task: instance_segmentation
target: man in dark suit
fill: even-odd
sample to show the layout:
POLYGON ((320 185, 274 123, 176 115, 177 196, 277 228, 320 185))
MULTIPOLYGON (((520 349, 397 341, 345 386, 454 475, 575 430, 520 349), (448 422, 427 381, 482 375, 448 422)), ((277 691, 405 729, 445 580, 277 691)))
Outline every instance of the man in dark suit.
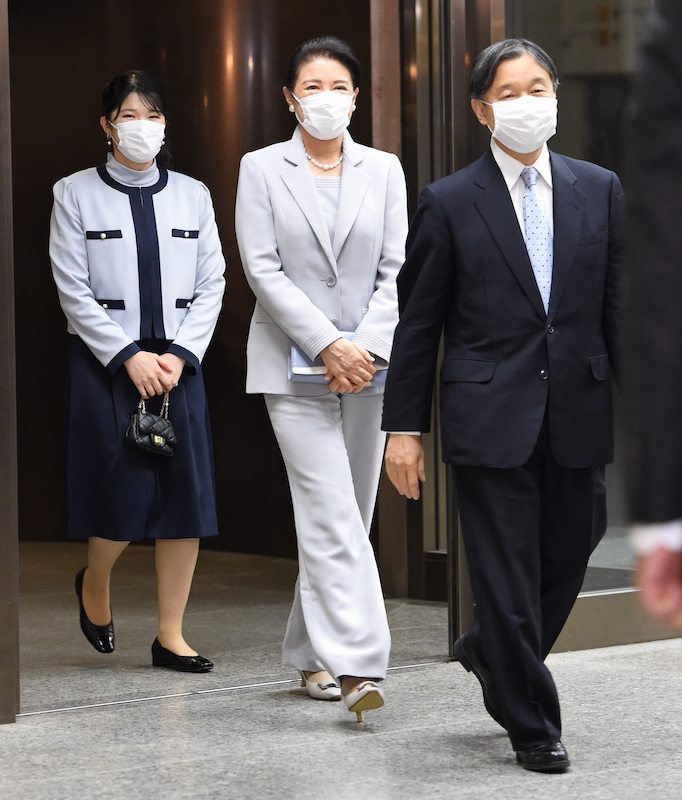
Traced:
POLYGON ((649 30, 644 40, 634 84, 629 129, 628 259, 628 272, 624 334, 624 393, 628 421, 629 449, 629 497, 631 513, 636 523, 633 540, 639 555, 638 582, 644 607, 657 618, 682 630, 682 147, 682 49, 682 6, 678 0, 658 0, 651 14, 649 30))
POLYGON ((471 69, 470 88, 474 113, 492 132, 491 148, 479 161, 423 189, 410 232, 407 259, 398 279, 401 319, 396 332, 386 389, 383 428, 392 432, 385 457, 389 477, 402 494, 417 499, 424 474, 420 433, 429 430, 432 390, 440 338, 444 332, 444 357, 440 377, 442 458, 454 467, 455 489, 477 614, 475 625, 454 645, 457 659, 480 680, 487 712, 507 730, 519 763, 526 769, 562 773, 570 763, 561 739, 560 709, 555 684, 544 661, 561 630, 579 592, 590 553, 605 531, 604 465, 614 457, 610 376, 615 349, 615 318, 622 247, 622 191, 616 175, 598 166, 550 153, 545 144, 555 131, 557 73, 551 58, 534 43, 519 39, 499 41, 481 53, 471 69))

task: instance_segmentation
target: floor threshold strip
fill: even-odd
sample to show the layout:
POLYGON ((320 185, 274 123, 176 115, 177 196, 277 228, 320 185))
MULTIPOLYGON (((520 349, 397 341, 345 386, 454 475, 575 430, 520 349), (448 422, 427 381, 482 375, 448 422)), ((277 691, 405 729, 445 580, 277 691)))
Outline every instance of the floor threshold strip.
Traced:
MULTIPOLYGON (((16 715, 17 718, 51 714, 65 712, 147 702, 216 693, 228 692, 247 689, 298 683, 299 679, 280 680, 209 689, 162 695, 105 702, 20 713, 16 715)), ((428 666, 444 662, 440 661, 432 661, 400 666, 388 667, 389 672, 428 666)))

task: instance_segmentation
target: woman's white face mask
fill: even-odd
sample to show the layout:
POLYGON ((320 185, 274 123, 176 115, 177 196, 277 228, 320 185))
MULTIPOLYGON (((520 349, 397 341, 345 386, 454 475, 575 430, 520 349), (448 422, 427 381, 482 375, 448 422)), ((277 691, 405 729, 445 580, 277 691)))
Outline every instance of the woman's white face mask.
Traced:
POLYGON ((292 94, 295 100, 299 101, 304 117, 303 121, 296 115, 297 120, 310 135, 319 140, 329 140, 334 139, 341 135, 348 126, 350 121, 349 115, 354 96, 336 91, 324 91, 299 98, 292 94))
POLYGON ((494 129, 490 129, 493 137, 514 152, 523 153, 530 153, 539 149, 556 133, 558 105, 557 98, 535 97, 531 95, 525 95, 512 100, 504 100, 493 103, 481 102, 492 107, 494 118, 494 129))
POLYGON ((147 163, 153 160, 159 152, 164 141, 165 135, 165 123, 148 120, 131 120, 115 124, 110 122, 111 127, 117 131, 119 140, 116 144, 121 154, 134 163, 147 163))

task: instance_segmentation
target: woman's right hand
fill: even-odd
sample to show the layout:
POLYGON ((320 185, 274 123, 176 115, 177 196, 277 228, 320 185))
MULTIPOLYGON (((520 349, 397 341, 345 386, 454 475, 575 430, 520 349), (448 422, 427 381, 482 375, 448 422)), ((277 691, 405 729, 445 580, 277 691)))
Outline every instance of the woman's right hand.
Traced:
POLYGON ((125 367, 131 380, 134 384, 142 398, 146 399, 155 395, 159 395, 172 390, 174 384, 167 370, 162 367, 161 357, 154 353, 146 351, 139 351, 124 362, 125 367))
POLYGON ((356 393, 369 386, 376 369, 374 365, 374 356, 363 348, 342 337, 329 344, 319 353, 327 369, 325 380, 329 381, 329 390, 344 393, 356 393))

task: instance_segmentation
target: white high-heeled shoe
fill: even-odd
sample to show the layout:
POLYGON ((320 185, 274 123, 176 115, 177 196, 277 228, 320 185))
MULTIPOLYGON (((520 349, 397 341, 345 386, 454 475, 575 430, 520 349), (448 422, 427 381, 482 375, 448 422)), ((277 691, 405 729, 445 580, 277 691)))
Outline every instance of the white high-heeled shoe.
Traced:
POLYGON ((357 722, 363 722, 362 711, 377 709, 384 706, 384 693, 374 681, 369 680, 360 684, 355 691, 349 693, 343 696, 344 701, 349 711, 357 714, 357 722))
POLYGON ((314 699, 330 701, 341 700, 341 690, 339 684, 332 680, 325 683, 316 683, 308 680, 303 672, 301 672, 301 687, 306 688, 310 697, 314 699))

